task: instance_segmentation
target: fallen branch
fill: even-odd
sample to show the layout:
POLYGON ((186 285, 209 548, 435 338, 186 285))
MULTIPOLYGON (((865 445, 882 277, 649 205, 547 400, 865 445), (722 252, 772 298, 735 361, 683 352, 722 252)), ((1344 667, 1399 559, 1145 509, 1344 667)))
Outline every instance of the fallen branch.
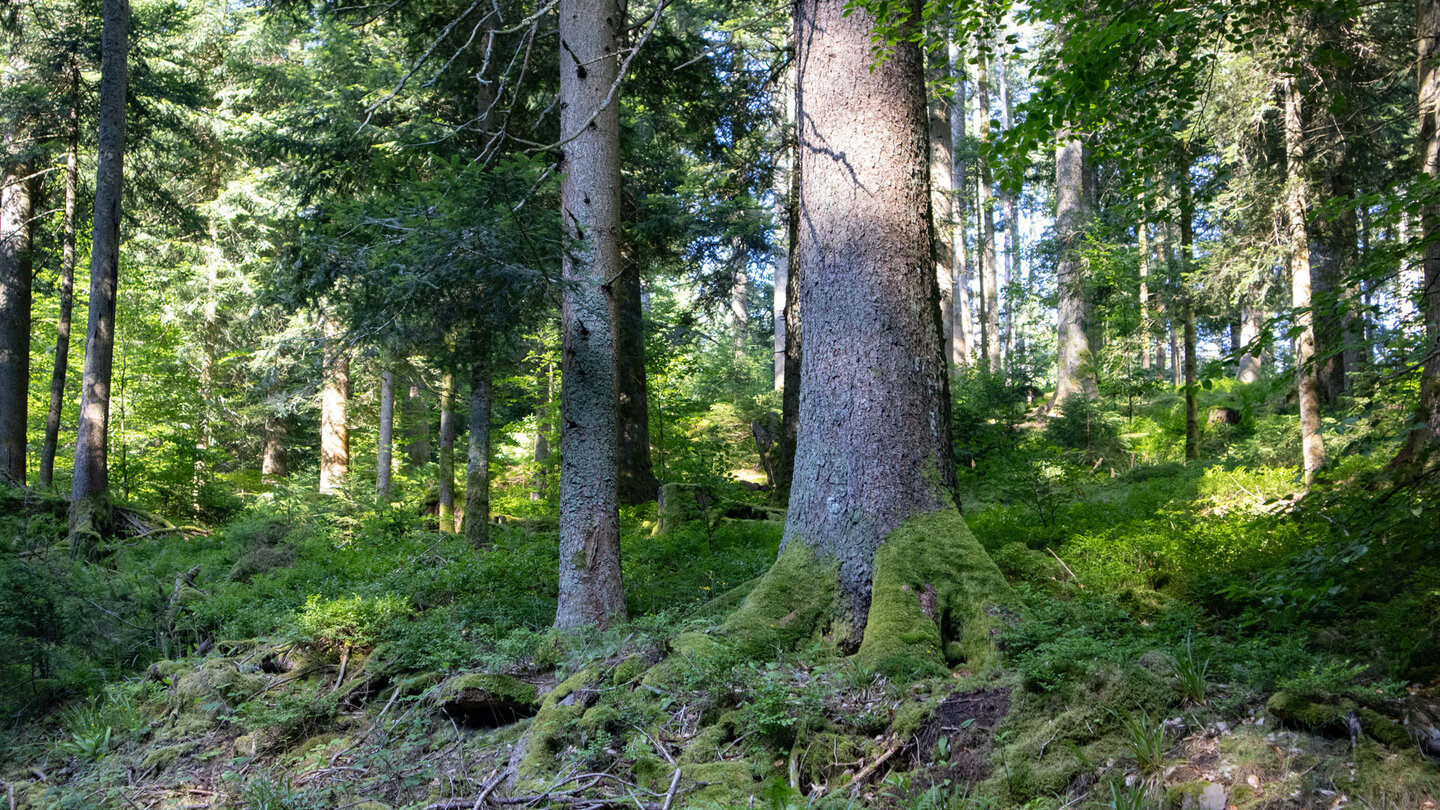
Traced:
POLYGON ((682 772, 678 766, 673 774, 671 783, 665 797, 661 810, 670 810, 678 787, 682 772))
POLYGON ((898 739, 893 741, 887 749, 869 765, 862 769, 851 782, 852 794, 858 795, 860 788, 873 777, 881 766, 906 746, 903 739, 898 739))
POLYGON ((1065 570, 1076 583, 1078 587, 1083 589, 1084 585, 1079 581, 1078 577, 1063 560, 1054 551, 1047 547, 1046 551, 1050 553, 1062 566, 1065 570))

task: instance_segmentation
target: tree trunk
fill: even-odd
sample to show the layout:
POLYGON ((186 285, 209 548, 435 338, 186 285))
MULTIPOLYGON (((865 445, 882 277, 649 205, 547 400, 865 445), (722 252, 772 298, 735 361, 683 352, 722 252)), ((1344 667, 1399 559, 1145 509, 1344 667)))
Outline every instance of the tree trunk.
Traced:
MULTIPOLYGON (((1263 316, 1259 308, 1261 297, 1253 286, 1250 295, 1242 309, 1239 340, 1242 346, 1247 346, 1259 338, 1263 324, 1263 316)), ((1254 353, 1248 352, 1241 355, 1238 366, 1237 378, 1240 383, 1252 383, 1260 381, 1262 367, 1262 358, 1258 349, 1254 353)))
POLYGON ((475 363, 471 369, 471 382, 465 506, 463 528, 464 537, 475 549, 488 547, 490 510, 490 475, 491 366, 487 357, 475 363))
POLYGON ((981 244, 980 254, 981 308, 981 334, 982 354, 990 370, 997 373, 1001 368, 1001 345, 999 331, 999 299, 998 295, 994 219, 993 178, 989 161, 990 131, 990 112, 988 57, 977 42, 978 55, 976 84, 979 149, 977 156, 978 180, 977 205, 980 214, 981 244))
POLYGON ((1059 248, 1057 271, 1058 306, 1057 383, 1051 403, 1052 408, 1060 406, 1071 395, 1078 392, 1094 397, 1096 386, 1088 334, 1088 317, 1083 262, 1079 253, 1081 240, 1089 212, 1084 187, 1085 162, 1084 147, 1080 140, 1066 131, 1061 134, 1056 156, 1057 210, 1055 230, 1059 248))
POLYGON ((966 147, 966 125, 968 110, 963 47, 952 38, 948 46, 950 72, 956 83, 954 107, 951 112, 951 134, 953 173, 951 187, 958 194, 954 204, 952 234, 954 254, 952 290, 954 309, 952 315, 953 330, 948 350, 951 369, 958 369, 969 364, 973 333, 970 292, 970 265, 967 238, 968 207, 966 203, 969 189, 968 171, 964 160, 958 157, 966 147))
POLYGON ((264 445, 262 453, 262 478, 272 481, 284 478, 288 475, 288 466, 285 425, 283 419, 279 416, 272 414, 266 417, 264 425, 264 445))
POLYGON ((1149 226, 1147 219, 1148 211, 1142 207, 1142 215, 1137 228, 1138 233, 1139 269, 1140 284, 1139 289, 1140 331, 1140 364, 1142 369, 1148 372, 1151 368, 1151 354, 1150 345, 1152 325, 1151 321, 1148 284, 1150 272, 1150 259, 1149 226))
POLYGON ((639 270, 628 263, 615 285, 619 311, 617 324, 618 352, 617 358, 618 386, 617 414, 618 426, 618 496, 620 504, 635 505, 657 499, 659 484, 654 474, 651 456, 643 310, 639 270))
POLYGON ((430 414, 426 393, 417 372, 410 380, 403 411, 406 442, 405 452, 408 464, 412 467, 419 467, 429 463, 431 454, 429 427, 430 427, 430 414))
MULTIPOLYGON (((932 221, 932 232, 934 236, 934 260, 939 290, 939 299, 943 346, 950 347, 954 340, 954 248, 952 236, 954 228, 953 147, 951 141, 952 122, 949 102, 942 97, 932 95, 929 100, 930 173, 932 221)), ((941 77, 948 69, 948 64, 942 63, 932 66, 933 73, 941 77)))
POLYGON ((801 308, 801 269, 799 265, 799 206, 801 173, 798 150, 792 173, 789 198, 790 210, 788 215, 789 233, 787 240, 789 246, 785 318, 786 324, 786 347, 780 435, 777 439, 773 465, 776 475, 772 494, 776 504, 788 504, 791 492, 798 435, 799 409, 801 386, 800 376, 803 353, 803 338, 801 308))
POLYGON ((82 379, 82 391, 72 484, 72 552, 93 554, 95 538, 109 531, 108 484, 106 448, 115 327, 126 114, 127 64, 130 17, 129 0, 104 0, 97 170, 94 211, 88 324, 82 379))
MULTIPOLYGON (((1392 466, 1403 468, 1433 469, 1440 461, 1440 378, 1440 205, 1431 200, 1420 212, 1423 277, 1422 311, 1425 327, 1425 340, 1422 345, 1428 348, 1421 370, 1420 397, 1410 431, 1392 466)), ((1440 3, 1435 0, 1419 0, 1417 9, 1419 84, 1420 141, 1423 172, 1430 181, 1440 180, 1440 3)))
POLYGON ((776 102, 779 136, 773 181, 774 207, 773 303, 774 343, 774 389, 779 392, 784 388, 787 343, 786 324, 789 261, 792 253, 790 221, 794 203, 790 188, 794 171, 795 141, 794 137, 795 99, 793 80, 793 66, 785 70, 779 82, 780 100, 776 102))
MULTIPOLYGON (((5 187, 0 192, 0 481, 22 486, 27 482, 28 386, 29 381, 32 289, 31 219, 34 211, 34 183, 23 178, 31 172, 26 165, 17 165, 4 174, 5 187)), ((7 141, 13 139, 14 131, 7 131, 7 141)))
POLYGON ((1315 363, 1315 331, 1311 308, 1310 238, 1308 231, 1308 186, 1303 175, 1303 159, 1301 92, 1295 79, 1291 78, 1285 82, 1285 119, 1284 126, 1287 163, 1287 189, 1286 202, 1289 224, 1292 303, 1299 332, 1296 347, 1296 367, 1302 443, 1302 464, 1304 484, 1309 486, 1324 463, 1324 449, 1320 429, 1320 384, 1315 363))
POLYGON ((53 489, 54 463, 58 445, 58 434, 64 406, 74 299, 74 274, 77 238, 78 155, 79 139, 80 72, 77 64, 70 65, 70 106, 67 121, 67 138, 60 290, 60 307, 49 403, 37 485, 44 489, 53 489))
MULTIPOLYGON (((1023 249, 1016 196, 1014 192, 1006 192, 1003 196, 1003 207, 1007 230, 1006 235, 1006 247, 1007 265, 1004 284, 1006 304, 1004 308, 1001 331, 1005 336, 1005 352, 1008 364, 1013 368, 1017 326, 1015 301, 1011 291, 1020 285, 1023 274, 1021 255, 1023 249)), ((1012 107, 1005 61, 1002 57, 997 59, 998 88, 1001 107, 1001 122, 1004 132, 1012 128, 1012 107)))
POLYGON ((548 477, 545 471, 545 466, 550 456, 548 433, 551 429, 551 421, 550 417, 553 399, 554 377, 553 363, 546 361, 544 365, 544 373, 539 375, 537 382, 539 387, 543 389, 543 397, 536 415, 537 427, 533 455, 533 459, 536 468, 529 499, 533 502, 544 501, 548 496, 548 477))
POLYGON ((1189 275, 1194 258, 1194 208, 1190 185, 1190 171, 1191 159, 1188 148, 1182 151, 1178 181, 1180 244, 1179 284, 1183 324, 1185 401, 1186 409, 1186 431, 1185 452, 1187 460, 1198 460, 1199 448, 1197 338, 1193 296, 1190 291, 1189 275))
POLYGON ((441 409, 438 460, 438 528, 441 533, 455 533, 454 463, 455 458, 454 449, 456 434, 455 405, 455 378, 452 372, 446 371, 442 379, 440 402, 441 409))
POLYGON ((801 0, 796 7, 796 41, 799 47, 801 196, 799 251, 805 281, 801 295, 806 322, 805 361, 801 369, 800 424, 795 476, 782 548, 798 543, 839 564, 839 606, 833 628, 842 647, 853 647, 867 624, 876 551, 900 524, 912 517, 955 508, 949 429, 948 380, 940 330, 930 230, 926 114, 922 59, 917 45, 903 38, 886 61, 876 65, 871 52, 871 17, 861 9, 846 15, 843 0, 801 0))
POLYGON ((392 492, 392 482, 395 373, 391 368, 382 370, 379 433, 377 448, 376 494, 383 501, 388 500, 392 492))
POLYGON ((749 320, 748 299, 749 278, 748 269, 749 254, 742 237, 738 235, 732 236, 732 251, 731 260, 734 266, 729 305, 732 321, 732 346, 737 355, 741 354, 748 339, 749 320))
MULTIPOLYGON (((1322 216, 1313 223, 1311 244, 1312 264, 1312 303, 1316 345, 1317 369, 1323 407, 1334 407, 1347 387, 1347 378, 1351 370, 1345 365, 1352 341, 1346 327, 1354 317, 1343 311, 1351 304, 1344 280, 1356 263, 1357 226, 1354 206, 1347 205, 1332 216, 1322 216)), ((1336 153, 1345 151, 1343 143, 1324 144, 1340 164, 1328 171, 1322 186, 1329 201, 1349 199, 1355 192, 1349 173, 1348 156, 1336 153)), ((1339 140, 1340 134, 1332 126, 1325 128, 1339 140)))
POLYGON ((325 338, 324 361, 324 378, 321 407, 321 449, 319 493, 334 494, 339 492, 349 466, 349 439, 347 409, 348 405, 350 360, 347 347, 343 345, 341 325, 327 312, 322 318, 325 338))
POLYGON ((614 0, 597 5, 591 0, 559 0, 561 136, 566 143, 562 160, 562 207, 565 232, 562 275, 567 282, 562 301, 562 434, 559 592, 556 627, 605 626, 626 618, 621 570, 618 519, 615 304, 607 287, 619 274, 619 103, 605 101, 617 79, 620 32, 627 19, 614 0))

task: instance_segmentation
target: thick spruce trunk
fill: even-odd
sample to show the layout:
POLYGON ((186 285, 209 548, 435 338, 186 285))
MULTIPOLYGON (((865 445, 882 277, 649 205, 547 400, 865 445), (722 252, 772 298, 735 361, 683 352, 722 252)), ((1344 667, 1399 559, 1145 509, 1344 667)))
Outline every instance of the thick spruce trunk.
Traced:
POLYGON ((1057 382, 1051 406, 1058 407, 1071 395, 1078 392, 1093 397, 1096 387, 1088 333, 1088 318, 1083 261, 1080 255, 1080 246, 1089 208, 1085 190, 1085 157, 1083 143, 1066 131, 1061 134, 1056 155, 1057 212, 1055 230, 1059 251, 1057 270, 1058 311, 1057 382))
POLYGON ((71 532, 73 552, 93 554, 95 538, 108 533, 110 517, 107 448, 109 410, 114 344, 126 117, 127 63, 130 20, 129 0, 105 0, 103 13, 97 172, 94 209, 88 324, 82 378, 82 394, 72 484, 71 532))
POLYGON ((612 0, 561 0, 559 7, 561 136, 563 141, 561 208, 564 225, 563 276, 567 282, 562 301, 561 485, 557 627, 604 626, 626 619, 621 571, 618 516, 616 341, 616 313, 610 283, 620 275, 619 234, 619 103, 607 98, 618 79, 620 35, 627 22, 621 6, 612 0))
POLYGON ((871 17, 860 9, 846 16, 842 0, 801 0, 796 7, 796 41, 798 46, 801 188, 799 259, 803 274, 801 306, 806 326, 800 389, 800 428, 784 545, 801 544, 838 563, 839 603, 835 634, 843 645, 857 642, 867 622, 876 549, 908 518, 956 507, 950 450, 947 375, 931 246, 927 122, 921 54, 913 43, 903 42, 878 66, 871 55, 871 17))
POLYGON ((264 425, 264 443, 262 453, 262 475, 264 479, 272 481, 284 478, 288 475, 287 433, 283 417, 272 414, 266 417, 264 425))
POLYGON ((488 358, 477 362, 472 366, 469 411, 465 510, 463 522, 463 533, 467 541, 475 548, 487 547, 489 541, 490 485, 489 467, 490 459, 491 383, 492 372, 488 358))
POLYGON ((0 481, 24 486, 27 476, 28 388, 30 372, 30 349, 32 286, 31 220, 34 208, 34 183, 23 178, 31 171, 24 165, 20 165, 4 175, 5 187, 0 192, 0 481))

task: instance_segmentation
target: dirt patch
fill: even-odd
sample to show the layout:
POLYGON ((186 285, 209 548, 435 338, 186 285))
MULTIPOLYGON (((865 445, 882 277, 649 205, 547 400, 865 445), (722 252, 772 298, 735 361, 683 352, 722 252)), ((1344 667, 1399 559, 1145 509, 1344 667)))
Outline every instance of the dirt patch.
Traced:
POLYGON ((917 765, 927 766, 931 769, 928 775, 934 781, 949 779, 953 782, 977 782, 989 776, 993 731, 1008 715, 1010 708, 1010 688, 994 688, 951 695, 941 702, 919 732, 915 760, 917 765), (942 739, 945 758, 941 761, 942 739))

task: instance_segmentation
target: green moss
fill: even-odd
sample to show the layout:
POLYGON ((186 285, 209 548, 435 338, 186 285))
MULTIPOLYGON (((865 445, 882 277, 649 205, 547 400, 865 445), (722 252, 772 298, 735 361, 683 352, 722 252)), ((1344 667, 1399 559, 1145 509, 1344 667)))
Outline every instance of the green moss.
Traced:
POLYGON ((791 542, 723 626, 723 633, 744 658, 766 658, 777 650, 792 650, 820 639, 835 609, 838 586, 838 575, 834 564, 821 561, 812 549, 800 542, 791 542))
POLYGON ((1283 723, 1292 727, 1312 731, 1328 730, 1334 732, 1344 729, 1346 713, 1341 705, 1304 697, 1289 691, 1275 692, 1267 701, 1266 706, 1268 711, 1283 723))
POLYGON ((530 723, 523 743, 526 747, 516 772, 518 783, 528 785, 539 782, 555 771, 555 755, 561 751, 574 724, 584 713, 584 707, 549 703, 547 698, 547 703, 530 723))
POLYGON ((604 703, 600 703, 587 710, 578 722, 578 728, 587 734, 591 734, 601 731, 617 728, 623 725, 623 719, 619 710, 614 706, 604 703))
POLYGON ((803 758, 800 764, 801 772, 808 782, 814 784, 826 784, 834 788, 842 786, 848 779, 839 778, 846 769, 853 769, 854 763, 862 759, 866 753, 865 741, 854 736, 829 732, 824 732, 810 736, 801 746, 803 758))
POLYGON ((1370 709, 1361 707, 1357 711, 1363 731, 1374 739, 1392 748, 1413 748, 1414 742, 1408 731, 1401 725, 1370 709))
POLYGON ((746 761, 726 761, 700 764, 682 765, 682 780, 691 783, 703 783, 702 787, 687 793, 683 806, 699 808, 735 808, 749 806, 751 797, 759 792, 760 783, 753 767, 746 761))
POLYGON ((194 746, 190 743, 181 743, 181 744, 161 746, 152 749, 145 754, 141 761, 141 765, 145 772, 163 772, 177 761, 194 746))
POLYGON ((645 673, 650 666, 643 657, 638 655, 631 655, 620 662, 613 670, 611 680, 613 685, 618 686, 627 684, 635 680, 645 673))
POLYGON ((869 614, 858 657, 867 665, 894 678, 937 676, 948 674, 946 641, 959 644, 949 649, 952 658, 957 652, 972 671, 988 671, 999 665, 994 638, 1004 615, 1016 602, 998 567, 976 540, 958 511, 949 508, 912 518, 893 531, 876 553, 869 614))
POLYGON ((537 704, 539 700, 535 686, 512 676, 502 674, 470 673, 453 678, 446 682, 438 694, 438 700, 449 700, 469 692, 483 693, 497 699, 529 706, 537 704))
POLYGON ((1421 807, 1424 801, 1440 794, 1440 779, 1432 763, 1412 746, 1403 750, 1387 749, 1368 739, 1362 738, 1356 748, 1354 758, 1355 768, 1354 773, 1355 793, 1375 801, 1378 806, 1405 807, 1421 807))
POLYGON ((729 711, 722 715, 717 722, 700 730, 691 740, 679 758, 680 764, 694 764, 710 762, 718 759, 721 750, 735 738, 739 731, 740 725, 743 720, 743 714, 738 711, 729 711))

